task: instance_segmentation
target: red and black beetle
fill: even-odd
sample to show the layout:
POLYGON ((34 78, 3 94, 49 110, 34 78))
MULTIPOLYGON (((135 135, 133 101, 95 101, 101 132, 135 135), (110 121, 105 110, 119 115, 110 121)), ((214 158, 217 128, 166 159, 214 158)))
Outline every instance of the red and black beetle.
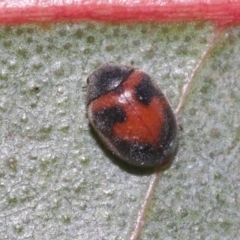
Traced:
POLYGON ((107 63, 96 70, 88 77, 87 105, 88 117, 92 125, 100 137, 108 148, 121 159, 132 165, 143 167, 153 167, 163 165, 173 157, 176 151, 177 145, 177 126, 174 114, 168 101, 162 92, 152 79, 145 73, 132 67, 113 63, 107 63))

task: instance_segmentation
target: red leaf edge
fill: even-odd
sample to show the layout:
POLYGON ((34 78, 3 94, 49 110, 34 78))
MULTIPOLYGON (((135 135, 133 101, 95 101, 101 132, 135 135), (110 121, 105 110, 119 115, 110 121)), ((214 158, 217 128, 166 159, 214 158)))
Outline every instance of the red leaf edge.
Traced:
POLYGON ((18 24, 27 23, 48 22, 71 21, 87 21, 91 20, 95 21, 114 22, 163 22, 186 21, 212 21, 221 25, 229 24, 231 25, 240 23, 240 0, 154 0, 111 0, 113 1, 105 0, 68 0, 65 2, 45 0, 35 0, 34 2, 30 0, 21 1, 11 0, 2 0, 0 3, 0 24, 18 24))

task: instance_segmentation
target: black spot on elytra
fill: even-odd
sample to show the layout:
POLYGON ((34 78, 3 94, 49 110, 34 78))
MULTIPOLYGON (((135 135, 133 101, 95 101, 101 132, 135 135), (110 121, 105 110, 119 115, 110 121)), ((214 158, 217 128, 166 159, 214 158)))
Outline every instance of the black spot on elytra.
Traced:
POLYGON ((117 123, 122 123, 126 121, 126 115, 124 110, 118 105, 116 105, 116 106, 108 108, 107 108, 97 111, 94 112, 94 116, 93 117, 94 121, 94 125, 107 137, 111 138, 112 134, 112 130, 113 126, 117 123))
POLYGON ((153 96, 157 94, 156 91, 155 86, 153 85, 151 80, 149 76, 145 74, 144 74, 141 81, 139 85, 135 87, 135 95, 138 101, 143 104, 145 105, 149 105, 153 97, 153 96))
POLYGON ((95 71, 94 71, 92 75, 90 75, 87 81, 88 82, 87 103, 88 104, 95 99, 102 95, 114 90, 121 85, 124 80, 126 80, 131 73, 131 72, 135 70, 131 67, 126 66, 112 63, 109 63, 104 65, 95 71))
POLYGON ((177 147, 177 126, 174 114, 171 109, 169 105, 166 105, 164 108, 164 117, 165 119, 161 132, 160 131, 159 141, 161 145, 165 150, 167 155, 171 155, 172 154, 176 151, 177 147))
POLYGON ((129 163, 133 165, 149 167, 151 167, 162 164, 164 161, 165 157, 164 150, 162 147, 153 145, 151 144, 142 144, 125 141, 121 139, 119 139, 115 141, 115 145, 118 151, 125 160, 129 163))

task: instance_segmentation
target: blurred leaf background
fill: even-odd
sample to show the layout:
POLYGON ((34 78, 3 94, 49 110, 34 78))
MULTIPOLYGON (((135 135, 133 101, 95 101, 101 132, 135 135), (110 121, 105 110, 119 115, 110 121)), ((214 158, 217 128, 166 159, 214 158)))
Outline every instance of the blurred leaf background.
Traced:
MULTIPOLYGON (((0 239, 105 239, 110 240, 129 239, 151 178, 151 172, 131 168, 119 162, 102 146, 89 126, 86 114, 85 98, 86 92, 86 77, 102 64, 111 61, 134 66, 144 70, 154 78, 167 96, 175 109, 179 102, 183 85, 190 79, 203 54, 212 42, 215 32, 215 27, 209 23, 137 24, 105 24, 89 22, 76 24, 44 24, 40 25, 0 26, 0 153, 0 239)), ((184 128, 179 134, 179 151, 171 167, 162 173, 147 213, 145 224, 140 239, 162 240, 175 239, 238 239, 240 232, 240 171, 239 167, 240 141, 240 27, 228 28, 219 38, 215 46, 194 78, 179 118, 179 123, 184 128)))

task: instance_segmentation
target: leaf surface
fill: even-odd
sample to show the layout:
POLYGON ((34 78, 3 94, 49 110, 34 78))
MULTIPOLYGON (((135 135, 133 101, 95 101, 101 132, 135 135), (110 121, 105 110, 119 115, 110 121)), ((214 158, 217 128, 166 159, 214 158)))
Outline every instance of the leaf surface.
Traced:
POLYGON ((86 79, 93 70, 103 63, 110 61, 133 65, 142 69, 148 73, 157 81, 176 109, 184 94, 181 89, 191 78, 191 83, 179 116, 179 122, 184 128, 179 137, 179 151, 171 167, 160 174, 160 179, 146 213, 146 217, 140 239, 204 239, 208 237, 212 239, 236 239, 239 235, 240 181, 239 158, 240 118, 239 45, 240 27, 228 28, 214 43, 215 27, 208 23, 148 24, 104 24, 87 22, 76 24, 24 25, 18 27, 2 26, 0 30, 0 134, 1 144, 0 195, 1 239, 129 239, 136 222, 137 216, 152 177, 151 172, 137 170, 119 163, 101 144, 89 127, 85 109, 86 79), (212 49, 203 60, 203 55, 212 45, 212 49), (195 75, 192 74, 201 63, 195 75))

